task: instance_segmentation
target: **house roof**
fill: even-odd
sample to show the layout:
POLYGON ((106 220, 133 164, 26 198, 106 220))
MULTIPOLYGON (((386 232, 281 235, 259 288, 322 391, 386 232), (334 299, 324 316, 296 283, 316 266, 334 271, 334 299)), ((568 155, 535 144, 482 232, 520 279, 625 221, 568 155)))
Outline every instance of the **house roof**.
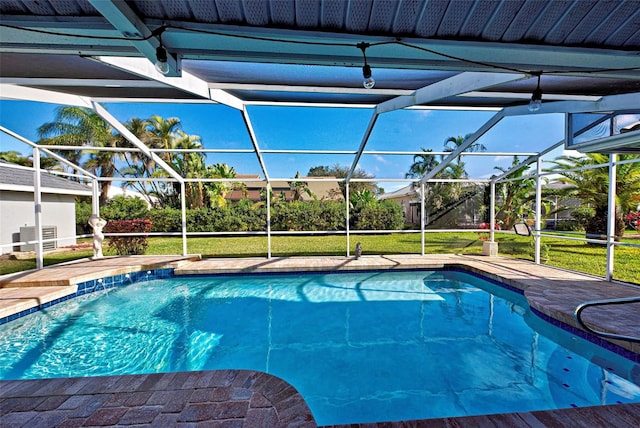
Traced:
MULTIPOLYGON (((24 167, 8 166, 9 163, 0 160, 0 190, 10 191, 33 192, 34 188, 33 180, 34 178, 33 169, 24 167)), ((45 171, 41 171, 41 191, 44 193, 50 193, 89 196, 92 194, 91 190, 88 186, 63 178, 54 175, 45 171)))
POLYGON ((410 196, 414 198, 417 194, 414 184, 411 184, 406 186, 392 192, 386 192, 378 196, 378 199, 381 200, 399 198, 410 196))

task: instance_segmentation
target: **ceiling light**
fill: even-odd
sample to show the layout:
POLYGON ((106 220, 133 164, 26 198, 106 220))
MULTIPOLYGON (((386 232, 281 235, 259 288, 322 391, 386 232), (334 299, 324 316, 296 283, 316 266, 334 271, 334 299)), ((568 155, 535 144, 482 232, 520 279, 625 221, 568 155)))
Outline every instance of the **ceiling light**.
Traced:
POLYGON ((370 46, 368 43, 362 42, 356 45, 361 50, 363 54, 364 64, 362 68, 363 72, 363 79, 364 77, 363 86, 367 89, 371 89, 375 86, 375 81, 372 76, 371 68, 367 63, 365 50, 370 46))
POLYGON ((536 112, 541 109, 542 91, 540 85, 541 73, 539 73, 537 77, 537 88, 533 91, 530 103, 529 102, 528 110, 531 112, 536 112))
POLYGON ((166 50, 163 46, 162 41, 162 34, 165 30, 165 27, 160 27, 153 31, 152 35, 157 36, 159 45, 156 49, 156 59, 155 66, 156 70, 164 75, 168 74, 170 70, 167 60, 168 60, 168 55, 166 50))
POLYGON ((157 71, 165 75, 169 73, 169 66, 167 60, 168 58, 166 49, 160 43, 160 46, 156 48, 156 58, 155 67, 157 71))

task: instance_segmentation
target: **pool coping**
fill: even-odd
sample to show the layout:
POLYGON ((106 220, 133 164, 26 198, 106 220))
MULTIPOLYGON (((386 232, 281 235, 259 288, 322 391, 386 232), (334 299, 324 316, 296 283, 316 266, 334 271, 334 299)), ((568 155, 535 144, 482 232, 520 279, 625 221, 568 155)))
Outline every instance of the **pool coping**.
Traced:
MULTIPOLYGON (((177 274, 243 274, 271 272, 275 273, 357 271, 357 270, 458 269, 477 274, 523 293, 534 312, 543 319, 579 330, 568 308, 572 308, 576 298, 581 302, 586 298, 581 287, 586 287, 589 292, 598 291, 591 298, 615 294, 640 295, 640 287, 613 283, 595 277, 515 259, 455 255, 401 256, 364 256, 358 260, 344 257, 304 258, 201 259, 197 257, 171 257, 154 262, 155 270, 167 269, 177 274), (567 290, 575 292, 568 301, 561 301, 556 297, 567 290)), ((133 385, 137 388, 157 378, 191 379, 191 387, 185 387, 184 394, 189 397, 202 393, 202 378, 233 376, 234 370, 121 376, 112 376, 106 385, 102 377, 49 379, 26 381, 0 381, 0 422, 16 421, 18 426, 51 425, 53 421, 60 426, 78 426, 78 415, 95 418, 94 422, 107 420, 98 418, 118 417, 129 423, 133 420, 141 421, 158 409, 149 400, 149 391, 114 392, 108 400, 96 400, 94 393, 104 398, 108 391, 107 384, 128 388, 133 385), (94 390, 85 401, 84 387, 94 390), (61 396, 60 387, 70 392, 68 396, 61 396)), ((481 425, 512 426, 531 423, 535 426, 557 426, 569 421, 586 426, 595 426, 594 421, 616 421, 618 426, 632 426, 640 417, 640 404, 633 403, 591 407, 423 420, 340 425, 333 427, 400 427, 481 425)), ((233 426, 256 427, 270 426, 315 427, 315 422, 302 398, 303 407, 295 405, 286 414, 291 420, 274 422, 274 406, 269 406, 240 418, 222 421, 233 426)), ((90 270, 89 278, 85 277, 85 289, 99 288, 97 280, 107 272, 118 272, 113 275, 124 275, 128 272, 141 272, 151 266, 148 259, 127 259, 124 266, 95 266, 95 261, 86 261, 83 271, 90 270)), ((8 281, 6 276, 0 279, 0 307, 3 301, 2 291, 23 292, 63 287, 66 293, 76 293, 78 288, 71 276, 67 286, 35 285, 27 273, 17 282, 8 281)), ((205 422, 219 423, 223 417, 239 405, 229 400, 222 402, 213 402, 208 405, 220 411, 215 415, 200 407, 200 413, 184 403, 178 412, 192 411, 205 422)), ((606 325, 611 318, 610 314, 598 317, 592 314, 586 317, 590 326, 614 332, 616 326, 606 325)), ((297 392, 292 388, 278 397, 284 400, 292 399, 297 392)), ((170 395, 171 381, 164 381, 165 387, 156 392, 170 395)), ((273 386, 281 392, 280 382, 285 382, 276 378, 264 384, 273 386)), ((32 304, 43 304, 39 297, 33 299, 32 304)), ((638 347, 631 346, 631 352, 638 356, 638 347)), ((162 417, 178 418, 173 413, 162 417)), ((176 422, 177 418, 163 420, 176 422)))

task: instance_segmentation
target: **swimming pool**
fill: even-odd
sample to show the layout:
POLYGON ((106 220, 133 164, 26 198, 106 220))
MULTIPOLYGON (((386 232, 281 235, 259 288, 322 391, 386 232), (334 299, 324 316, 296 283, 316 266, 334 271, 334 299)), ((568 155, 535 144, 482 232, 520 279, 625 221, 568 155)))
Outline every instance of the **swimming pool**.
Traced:
POLYGON ((268 372, 291 383, 306 400, 318 424, 337 424, 511 412, 640 401, 639 365, 546 323, 530 312, 523 296, 470 274, 458 271, 425 271, 377 272, 352 273, 212 276, 206 277, 181 277, 140 282, 82 296, 0 326, 0 379, 86 376, 216 369, 248 369, 268 372))

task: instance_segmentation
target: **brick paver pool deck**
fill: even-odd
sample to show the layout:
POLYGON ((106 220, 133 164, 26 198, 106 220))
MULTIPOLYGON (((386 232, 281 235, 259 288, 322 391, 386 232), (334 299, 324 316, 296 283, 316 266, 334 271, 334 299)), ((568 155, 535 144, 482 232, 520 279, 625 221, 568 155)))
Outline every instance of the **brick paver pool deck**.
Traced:
MULTIPOLYGON (((264 373, 233 370, 196 372, 0 382, 0 427, 150 426, 275 427, 312 427, 317 426, 304 400, 290 384, 264 373)), ((572 314, 576 306, 584 301, 605 298, 640 296, 640 288, 608 282, 586 275, 510 258, 454 255, 399 255, 395 256, 364 256, 357 260, 345 257, 314 257, 215 259, 199 260, 198 256, 161 256, 108 258, 64 264, 37 271, 7 276, 0 279, 0 318, 76 293, 76 284, 83 281, 144 270, 172 267, 178 275, 214 273, 312 271, 425 268, 460 268, 484 275, 523 291, 531 307, 542 315, 576 328, 572 314)), ((637 427, 640 420, 640 404, 616 405, 534 412, 371 424, 347 425, 353 427, 421 427, 514 426, 637 427)), ((604 331, 637 336, 640 332, 640 303, 590 309, 584 311, 584 319, 590 326, 604 331)), ((640 353, 640 343, 610 340, 615 344, 637 357, 640 353)))

